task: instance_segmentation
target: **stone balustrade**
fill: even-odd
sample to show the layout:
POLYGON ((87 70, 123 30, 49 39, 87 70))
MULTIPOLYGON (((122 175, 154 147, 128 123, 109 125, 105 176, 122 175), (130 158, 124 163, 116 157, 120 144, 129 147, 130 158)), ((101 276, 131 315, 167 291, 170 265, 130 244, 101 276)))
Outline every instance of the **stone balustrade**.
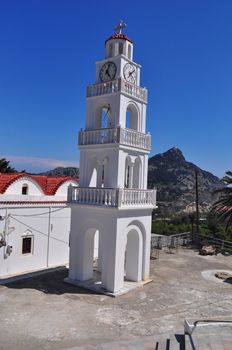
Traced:
POLYGON ((79 146, 88 145, 98 144, 117 143, 147 150, 150 150, 151 146, 151 135, 138 132, 132 129, 118 127, 116 128, 109 128, 89 130, 79 130, 78 141, 79 146))
POLYGON ((107 94, 118 92, 122 92, 134 97, 145 103, 147 103, 147 89, 128 82, 122 78, 121 78, 108 82, 101 83, 95 84, 91 84, 87 86, 87 90, 86 95, 88 97, 92 97, 107 94))
POLYGON ((67 202, 71 204, 90 205, 112 207, 119 207, 117 208, 126 207, 142 207, 144 206, 155 207, 156 203, 156 190, 129 189, 98 188, 92 187, 77 187, 69 186, 68 191, 68 197, 67 202))

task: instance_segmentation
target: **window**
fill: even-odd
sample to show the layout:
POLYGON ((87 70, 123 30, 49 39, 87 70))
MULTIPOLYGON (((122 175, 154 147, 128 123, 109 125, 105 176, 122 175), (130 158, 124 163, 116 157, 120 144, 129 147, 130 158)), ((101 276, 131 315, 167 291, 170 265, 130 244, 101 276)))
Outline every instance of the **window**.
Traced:
POLYGON ((119 54, 123 54, 123 43, 119 43, 119 54))
POLYGON ((107 57, 112 57, 113 55, 113 45, 111 42, 109 45, 109 56, 107 57))
POLYGON ((131 59, 131 46, 129 43, 128 48, 128 58, 131 59))
POLYGON ((28 185, 24 184, 22 187, 22 195, 27 195, 28 193, 28 185))
POLYGON ((22 254, 31 254, 32 252, 32 237, 23 237, 22 240, 22 254))

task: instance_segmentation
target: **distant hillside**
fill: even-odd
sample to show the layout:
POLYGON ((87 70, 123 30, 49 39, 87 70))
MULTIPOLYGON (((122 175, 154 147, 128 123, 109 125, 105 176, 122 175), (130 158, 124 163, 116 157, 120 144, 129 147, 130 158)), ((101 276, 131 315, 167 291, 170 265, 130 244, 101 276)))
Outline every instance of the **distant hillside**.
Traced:
POLYGON ((39 175, 56 176, 72 176, 70 177, 78 178, 79 176, 79 168, 73 167, 57 167, 56 169, 50 170, 46 172, 40 173, 39 175))
POLYGON ((159 210, 163 213, 170 214, 185 210, 190 212, 193 206, 192 204, 195 200, 195 170, 198 171, 199 202, 202 210, 207 210, 215 197, 213 195, 214 190, 224 186, 224 182, 209 172, 203 170, 190 162, 186 161, 181 151, 177 148, 171 148, 171 149, 163 153, 156 155, 149 159, 148 174, 148 187, 150 188, 157 187, 157 195, 159 210))

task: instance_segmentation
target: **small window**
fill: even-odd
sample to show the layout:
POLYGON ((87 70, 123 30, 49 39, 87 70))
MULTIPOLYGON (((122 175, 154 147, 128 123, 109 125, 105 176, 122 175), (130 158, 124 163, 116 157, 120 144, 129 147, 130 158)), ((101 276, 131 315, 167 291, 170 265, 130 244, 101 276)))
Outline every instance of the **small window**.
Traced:
POLYGON ((123 54, 123 43, 119 43, 119 54, 123 54))
POLYGON ((132 45, 128 44, 128 58, 131 59, 131 46, 132 45))
POLYGON ((109 56, 107 57, 112 57, 113 55, 113 45, 111 42, 109 45, 109 56))
POLYGON ((22 254, 31 254, 32 252, 32 237, 23 237, 22 240, 22 254))
POLYGON ((28 193, 28 184, 27 186, 26 184, 22 186, 22 195, 27 195, 28 193))

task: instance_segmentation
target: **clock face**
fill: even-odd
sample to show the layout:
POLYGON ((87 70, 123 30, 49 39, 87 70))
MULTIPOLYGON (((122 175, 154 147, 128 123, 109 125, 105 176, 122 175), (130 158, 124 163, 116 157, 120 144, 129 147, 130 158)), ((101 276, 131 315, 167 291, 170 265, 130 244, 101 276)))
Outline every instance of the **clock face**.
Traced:
POLYGON ((106 82, 110 81, 114 79, 116 74, 117 68, 115 64, 116 63, 110 62, 106 62, 101 68, 99 75, 100 79, 102 82, 106 82))
POLYGON ((124 76, 124 77, 127 81, 133 84, 137 83, 136 82, 136 70, 134 66, 132 64, 128 63, 124 66, 123 72, 124 76))

